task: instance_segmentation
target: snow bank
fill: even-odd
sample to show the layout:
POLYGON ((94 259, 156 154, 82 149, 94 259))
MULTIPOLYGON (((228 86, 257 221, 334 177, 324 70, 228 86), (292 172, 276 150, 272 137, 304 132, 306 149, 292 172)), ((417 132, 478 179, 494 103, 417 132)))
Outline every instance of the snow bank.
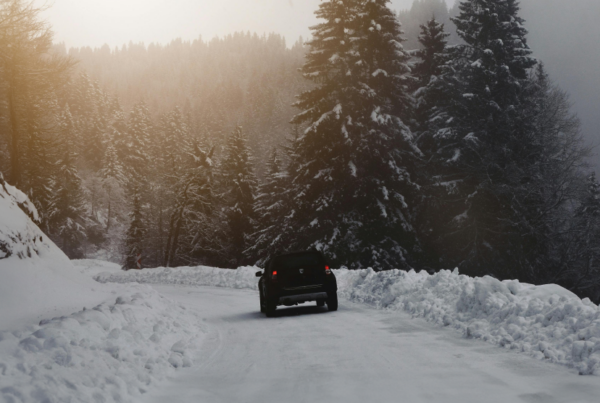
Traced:
POLYGON ((472 278, 445 270, 432 276, 425 272, 405 272, 396 270, 377 273, 369 269, 360 271, 336 270, 340 295, 352 301, 367 303, 378 308, 407 311, 413 315, 444 326, 450 326, 462 332, 465 337, 479 339, 529 354, 536 358, 574 367, 582 374, 600 374, 600 308, 587 299, 582 300, 567 290, 556 285, 535 286, 514 281, 500 281, 490 277, 472 278))
POLYGON ((130 401, 144 393, 152 383, 164 378, 177 368, 191 366, 190 351, 196 348, 203 334, 199 326, 199 318, 181 306, 163 297, 147 286, 128 286, 131 291, 110 303, 103 303, 89 310, 85 309, 70 315, 43 321, 39 324, 20 331, 0 332, 0 402, 123 402, 130 401))
POLYGON ((143 393, 154 381, 162 379, 176 368, 192 365, 187 352, 195 347, 203 333, 201 323, 195 314, 164 298, 147 286, 133 285, 103 285, 93 280, 91 274, 101 271, 118 271, 118 265, 80 260, 76 268, 51 240, 38 228, 22 209, 35 218, 38 213, 23 193, 5 183, 0 174, 0 403, 31 402, 126 402, 143 393))
MULTIPOLYGON (((473 278, 445 270, 432 276, 425 272, 406 272, 397 270, 377 272, 370 269, 357 271, 343 269, 334 271, 338 281, 339 295, 351 301, 368 304, 380 309, 402 310, 440 325, 458 329, 465 337, 481 339, 494 344, 526 353, 535 357, 576 368, 582 374, 600 374, 600 308, 587 299, 582 300, 564 288, 555 285, 535 286, 514 281, 499 281, 490 277, 473 278)), ((257 280, 253 275, 260 268, 244 267, 233 271, 204 267, 197 268, 153 269, 123 273, 103 273, 96 278, 102 282, 136 282, 143 283, 201 285, 253 289, 257 289, 257 280)))
POLYGON ((70 313, 86 307, 91 307, 106 300, 110 295, 102 286, 92 280, 89 275, 85 275, 75 269, 67 257, 35 224, 24 212, 22 208, 35 218, 37 214, 35 208, 23 193, 4 182, 0 174, 0 330, 12 330, 33 323, 38 323, 41 319, 70 313))
POLYGON ((38 220, 38 214, 36 209, 24 193, 6 183, 0 173, 0 259, 5 259, 15 256, 21 258, 30 257, 51 248, 47 238, 31 220, 27 216, 23 211, 27 211, 34 219, 38 220))
POLYGON ((198 286, 210 286, 240 289, 253 289, 258 290, 258 278, 255 277, 255 273, 262 269, 255 267, 241 267, 235 270, 224 269, 202 266, 197 267, 161 268, 152 269, 139 270, 130 270, 126 272, 109 272, 101 273, 94 277, 98 282, 105 283, 126 283, 133 282, 151 284, 176 284, 198 286))

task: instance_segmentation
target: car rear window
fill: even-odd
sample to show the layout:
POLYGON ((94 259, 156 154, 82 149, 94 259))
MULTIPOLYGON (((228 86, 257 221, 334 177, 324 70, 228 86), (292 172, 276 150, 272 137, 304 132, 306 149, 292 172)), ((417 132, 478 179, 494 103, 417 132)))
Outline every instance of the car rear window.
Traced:
POLYGON ((300 268, 304 267, 313 266, 324 265, 324 261, 322 257, 318 254, 314 253, 304 254, 285 256, 278 257, 274 259, 273 267, 275 267, 279 270, 287 270, 300 268))

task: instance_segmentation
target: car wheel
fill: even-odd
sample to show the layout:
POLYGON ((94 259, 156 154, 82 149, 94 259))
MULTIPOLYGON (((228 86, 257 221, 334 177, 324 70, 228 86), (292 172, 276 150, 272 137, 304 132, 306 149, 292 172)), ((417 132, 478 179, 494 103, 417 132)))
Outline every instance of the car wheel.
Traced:
POLYGON ((266 299, 266 303, 265 312, 267 317, 273 317, 275 314, 276 308, 277 306, 275 302, 267 298, 266 299))
POLYGON ((338 302, 337 293, 334 293, 328 297, 327 302, 327 306, 329 311, 337 311, 338 307, 338 302))
POLYGON ((262 292, 259 292, 260 298, 260 312, 265 314, 266 310, 264 298, 262 292))
POLYGON ((325 301, 323 300, 317 300, 316 303, 317 303, 317 307, 323 307, 325 305, 325 301))

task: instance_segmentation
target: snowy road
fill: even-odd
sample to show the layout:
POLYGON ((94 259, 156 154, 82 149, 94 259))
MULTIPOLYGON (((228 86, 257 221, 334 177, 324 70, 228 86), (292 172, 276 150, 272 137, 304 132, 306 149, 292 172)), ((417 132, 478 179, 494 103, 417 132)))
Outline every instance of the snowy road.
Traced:
POLYGON ((215 402, 405 402, 481 403, 544 402, 597 402, 600 395, 600 379, 596 376, 578 376, 573 370, 544 362, 476 340, 466 340, 450 329, 441 328, 399 312, 384 312, 341 300, 339 311, 331 313, 313 305, 278 309, 278 317, 267 319, 258 312, 258 297, 255 291, 205 287, 173 286, 155 286, 159 292, 199 312, 209 328, 209 333, 193 368, 178 372, 178 376, 144 398, 140 403, 215 402))

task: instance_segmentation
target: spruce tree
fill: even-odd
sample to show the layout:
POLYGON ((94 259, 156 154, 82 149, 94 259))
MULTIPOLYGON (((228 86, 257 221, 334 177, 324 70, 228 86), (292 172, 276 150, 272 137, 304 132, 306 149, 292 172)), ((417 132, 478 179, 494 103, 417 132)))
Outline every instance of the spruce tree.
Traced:
POLYGON ((247 139, 241 127, 237 126, 227 140, 224 158, 221 165, 221 174, 230 243, 229 265, 238 266, 249 263, 243 252, 250 246, 250 238, 256 227, 254 206, 257 187, 257 182, 254 172, 253 159, 247 143, 247 139))
POLYGON ((174 187, 175 191, 174 204, 170 217, 169 228, 165 249, 164 266, 169 267, 187 264, 216 264, 216 258, 222 253, 219 226, 225 221, 219 211, 218 195, 216 193, 213 175, 213 163, 212 159, 214 148, 207 152, 201 142, 196 142, 190 147, 189 162, 184 168, 174 187))
POLYGON ((569 246, 571 258, 569 262, 555 279, 557 283, 575 292, 582 297, 588 297, 597 303, 600 301, 600 185, 597 180, 595 173, 591 173, 587 179, 586 187, 582 196, 580 205, 575 212, 572 225, 569 232, 570 237, 563 244, 569 246))
POLYGON ((130 187, 135 186, 144 191, 147 186, 147 175, 149 171, 149 152, 152 124, 149 111, 147 106, 143 101, 135 104, 130 114, 126 131, 119 146, 122 161, 130 182, 130 187))
POLYGON ((61 151, 61 158, 57 164, 57 169, 50 206, 49 219, 51 230, 51 236, 69 258, 80 258, 84 257, 83 245, 86 238, 85 226, 87 213, 85 203, 85 198, 80 177, 76 168, 75 125, 70 111, 67 107, 61 117, 60 125, 61 151))
POLYGON ((282 163, 279 157, 277 149, 273 148, 271 152, 266 164, 266 173, 264 179, 260 182, 255 200, 256 226, 257 231, 251 237, 251 246, 247 249, 246 253, 252 261, 258 261, 261 265, 268 257, 268 249, 278 243, 279 234, 285 229, 281 227, 284 215, 290 212, 285 210, 287 203, 285 202, 286 176, 283 170, 282 163))
MULTIPOLYGON (((196 164, 189 162, 192 151, 190 144, 190 137, 189 128, 180 109, 176 107, 173 111, 165 114, 161 117, 157 130, 157 137, 152 147, 153 157, 155 164, 155 180, 153 187, 152 209, 154 213, 152 219, 153 224, 152 237, 153 248, 156 252, 156 259, 160 264, 175 265, 181 262, 181 254, 169 250, 169 217, 173 217, 176 206, 182 205, 178 199, 181 195, 182 183, 187 183, 191 180, 189 169, 196 168, 196 164), (167 259, 164 257, 170 253, 175 255, 167 259)), ((182 225, 178 220, 177 225, 182 225)))
POLYGON ((438 206, 432 214, 437 220, 438 252, 443 264, 452 267, 457 265, 470 274, 492 273, 501 277, 507 276, 506 268, 513 267, 521 252, 515 249, 522 234, 513 223, 518 221, 513 208, 511 169, 521 163, 521 151, 528 148, 530 127, 522 115, 527 103, 525 90, 529 81, 529 71, 536 63, 527 44, 524 22, 518 15, 518 3, 514 0, 467 0, 459 5, 460 15, 452 19, 464 44, 456 48, 451 67, 453 74, 445 78, 449 99, 437 112, 437 127, 432 135, 435 143, 430 154, 439 168, 439 187, 447 192, 446 202, 438 206))
POLYGON ((400 27, 386 0, 368 1, 323 1, 316 15, 325 21, 313 28, 313 39, 309 42, 310 50, 303 70, 304 76, 317 84, 315 89, 302 93, 296 106, 303 111, 294 118, 293 123, 307 123, 308 127, 298 141, 295 164, 300 168, 292 181, 297 210, 287 227, 293 229, 290 249, 316 248, 325 252, 335 264, 351 264, 356 267, 410 268, 407 258, 417 249, 412 222, 412 200, 416 187, 411 178, 414 162, 420 153, 405 122, 411 112, 411 101, 408 92, 408 55, 403 51, 400 27))
POLYGON ((114 205, 115 199, 120 193, 123 187, 127 182, 123 166, 119 160, 117 151, 114 145, 114 141, 112 135, 108 133, 106 143, 104 156, 102 162, 102 168, 100 171, 100 175, 102 182, 102 186, 106 192, 108 206, 107 207, 106 229, 107 233, 111 228, 111 224, 114 214, 114 205))
POLYGON ((132 207, 130 215, 130 223, 127 231, 125 235, 124 246, 124 260, 123 269, 128 270, 137 268, 138 255, 141 255, 142 260, 144 257, 145 245, 146 221, 144 215, 140 193, 136 191, 132 196, 132 207))

